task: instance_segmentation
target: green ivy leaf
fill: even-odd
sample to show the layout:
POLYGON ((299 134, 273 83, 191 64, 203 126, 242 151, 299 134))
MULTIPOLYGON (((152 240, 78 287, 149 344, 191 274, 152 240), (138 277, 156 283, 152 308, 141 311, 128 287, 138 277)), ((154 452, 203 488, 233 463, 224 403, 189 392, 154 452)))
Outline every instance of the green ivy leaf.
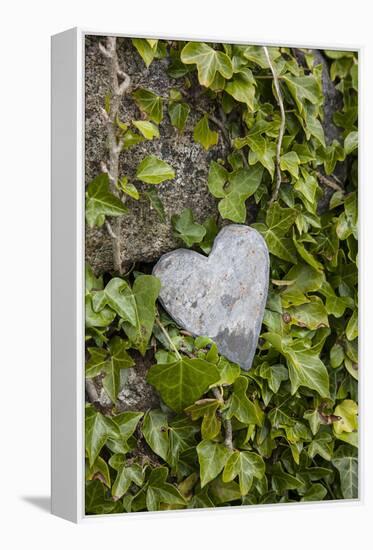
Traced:
POLYGON ((193 245, 202 241, 206 234, 206 230, 204 226, 194 221, 193 213, 190 208, 185 208, 180 215, 172 215, 172 224, 174 229, 176 233, 176 236, 183 240, 188 247, 192 247, 193 245))
POLYGON ((329 397, 329 378, 327 370, 325 366, 319 357, 317 351, 311 349, 305 346, 301 340, 289 343, 282 339, 280 335, 273 333, 266 333, 261 336, 264 338, 287 359, 292 390, 293 395, 301 385, 315 390, 323 397, 329 397))
POLYGON ((341 486, 343 497, 347 499, 353 499, 358 498, 358 453, 356 449, 350 446, 343 445, 338 448, 332 460, 332 464, 337 468, 340 476, 341 486))
POLYGON ((144 192, 144 194, 148 199, 151 205, 151 206, 157 213, 161 222, 166 224, 166 216, 164 206, 155 188, 150 188, 150 189, 144 192))
POLYGON ((178 132, 183 132, 185 127, 186 122, 190 112, 190 108, 185 102, 181 102, 169 101, 168 111, 171 123, 175 127, 180 131, 178 132))
POLYGON ((270 253, 282 259, 292 263, 297 263, 296 257, 294 251, 294 246, 291 239, 285 236, 288 231, 295 221, 297 214, 295 210, 290 208, 281 208, 277 202, 269 207, 266 217, 266 224, 256 223, 251 225, 262 234, 267 244, 270 253))
POLYGON ((238 475, 239 481, 240 492, 242 496, 246 495, 250 490, 254 481, 254 477, 258 479, 262 479, 265 472, 265 465, 263 459, 256 453, 244 451, 235 451, 229 457, 225 465, 222 478, 225 483, 234 480, 238 475))
POLYGON ((214 442, 206 440, 201 442, 197 446, 197 453, 200 466, 201 487, 203 487, 218 476, 223 469, 231 453, 224 445, 214 442))
POLYGON ((97 348, 89 348, 90 358, 86 364, 85 377, 90 378, 95 377, 101 373, 104 374, 103 383, 104 388, 112 402, 115 403, 119 391, 120 377, 120 371, 125 368, 131 368, 135 363, 127 351, 128 343, 116 336, 109 342, 108 350, 97 348))
POLYGON ((125 177, 123 177, 119 180, 119 184, 122 191, 133 199, 138 200, 140 197, 139 193, 136 187, 131 183, 127 181, 129 180, 125 177))
POLYGON ((255 92, 255 80, 250 70, 245 71, 247 72, 241 72, 237 74, 227 83, 225 87, 225 91, 238 101, 246 104, 248 108, 252 111, 254 111, 255 92))
POLYGON ((213 364, 201 359, 191 359, 187 357, 181 357, 172 363, 158 364, 151 367, 148 373, 147 380, 151 384, 158 390, 164 402, 174 411, 179 412, 196 401, 208 388, 208 387, 219 379, 219 372, 216 366, 213 364))
POLYGON ((145 415, 142 427, 142 432, 146 441, 152 450, 158 455, 165 460, 167 460, 169 442, 168 437, 168 423, 166 414, 159 410, 150 410, 145 415))
POLYGON ((131 485, 133 483, 139 487, 143 486, 144 480, 144 471, 139 464, 132 464, 127 467, 123 455, 113 455, 109 461, 109 464, 117 471, 117 475, 112 487, 112 495, 114 499, 120 499, 127 492, 131 485))
POLYGON ((114 195, 109 190, 109 179, 107 174, 100 174, 88 185, 86 195, 86 202, 85 213, 87 222, 90 227, 98 226, 99 227, 103 225, 105 221, 105 216, 119 216, 126 213, 127 209, 120 199, 114 195))
POLYGON ((200 400, 185 409, 186 414, 190 414, 192 419, 195 420, 202 418, 201 430, 202 438, 205 440, 210 440, 215 438, 220 432, 221 426, 221 422, 216 413, 221 406, 221 402, 215 399, 207 398, 200 400))
POLYGON ((225 53, 215 50, 210 46, 204 43, 194 42, 189 42, 183 49, 181 53, 181 61, 185 64, 197 64, 198 76, 200 84, 209 87, 213 82, 217 72, 225 78, 231 78, 233 72, 231 60, 225 53))
POLYGON ((356 131, 351 131, 345 138, 344 142, 344 146, 345 154, 348 155, 350 154, 358 148, 358 132, 356 131))
POLYGON ((245 424, 254 424, 259 426, 263 423, 264 417, 263 413, 259 406, 248 399, 247 394, 248 382, 247 378, 240 376, 234 383, 233 388, 233 392, 230 398, 226 414, 228 419, 234 417, 241 422, 245 424))
POLYGON ((220 213, 223 218, 240 223, 244 223, 246 218, 246 210, 245 201, 256 192, 261 182, 263 171, 259 165, 252 168, 241 168, 230 173, 213 160, 210 166, 208 181, 208 186, 211 193, 217 198, 221 198, 218 207, 220 213))
POLYGON ((101 450, 109 437, 115 437, 119 436, 119 430, 114 421, 98 412, 94 407, 90 406, 85 408, 85 445, 90 467, 92 467, 96 460, 101 450))
POLYGON ((142 89, 137 89, 133 94, 134 99, 136 103, 140 110, 146 114, 150 119, 152 121, 158 124, 162 121, 163 117, 163 103, 162 98, 158 96, 150 90, 142 89))
POLYGON ((160 504, 163 503, 170 505, 175 505, 178 507, 183 507, 187 504, 184 498, 176 487, 167 481, 168 470, 164 466, 152 469, 147 486, 146 501, 147 507, 149 511, 155 511, 160 509, 160 504))
POLYGON ((194 129, 193 136, 195 141, 200 144, 207 150, 218 143, 219 134, 215 131, 212 131, 209 126, 209 122, 207 113, 199 120, 194 129))
POLYGON ((299 170, 300 160, 298 156, 293 150, 284 154, 280 158, 280 166, 281 170, 285 171, 285 170, 289 172, 296 180, 299 176, 299 170))
POLYGON ((166 180, 173 179, 175 176, 175 172, 171 166, 166 162, 152 155, 150 155, 143 159, 137 168, 136 175, 137 179, 149 184, 157 184, 161 183, 166 180))

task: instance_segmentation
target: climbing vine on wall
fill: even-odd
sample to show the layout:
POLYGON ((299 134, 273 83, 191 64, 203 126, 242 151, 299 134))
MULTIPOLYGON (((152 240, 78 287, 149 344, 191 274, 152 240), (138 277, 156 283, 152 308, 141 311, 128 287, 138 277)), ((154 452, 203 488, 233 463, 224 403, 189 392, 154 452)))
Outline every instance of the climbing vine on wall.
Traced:
POLYGON ((94 514, 354 498, 358 496, 358 426, 357 165, 358 66, 357 53, 255 46, 133 39, 134 55, 141 56, 144 68, 165 59, 168 72, 178 83, 162 96, 145 87, 133 88, 125 67, 118 62, 116 38, 110 37, 99 48, 107 63, 110 81, 102 111, 103 127, 107 133, 107 157, 102 159, 102 171, 86 188, 86 219, 88 227, 105 226, 113 243, 113 270, 97 278, 88 264, 86 270, 86 486, 86 513, 94 514), (208 255, 221 224, 248 223, 263 235, 270 253, 270 285, 262 330, 252 369, 246 372, 220 355, 215 344, 207 336, 194 337, 176 325, 157 302, 161 282, 141 265, 123 273, 124 258, 120 246, 120 224, 129 207, 127 197, 137 201, 143 193, 164 223, 169 223, 180 245, 208 255), (176 170, 161 158, 149 154, 142 159, 133 178, 119 171, 119 155, 128 155, 141 141, 162 139, 160 129, 165 116, 181 134, 192 111, 199 114, 191 138, 207 151, 224 141, 228 155, 211 162, 205 190, 216 199, 219 215, 197 222, 190 207, 168 219, 156 187, 167 181, 171 186, 176 170), (124 410, 118 397, 129 373, 145 357, 149 364, 145 379, 158 398, 158 406, 142 410, 124 410), (126 93, 138 108, 138 120, 121 120, 118 107, 126 93), (329 109, 326 80, 337 90, 338 101, 329 109))

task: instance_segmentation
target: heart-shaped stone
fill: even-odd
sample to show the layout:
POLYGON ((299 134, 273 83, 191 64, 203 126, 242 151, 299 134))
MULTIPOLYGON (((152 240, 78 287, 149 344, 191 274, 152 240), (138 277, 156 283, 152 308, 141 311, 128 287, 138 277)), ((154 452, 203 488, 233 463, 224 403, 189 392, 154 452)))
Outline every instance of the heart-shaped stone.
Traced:
POLYGON ((179 326, 196 336, 209 336, 217 345, 220 353, 247 371, 251 366, 261 327, 267 297, 269 272, 269 255, 265 241, 257 231, 245 225, 232 224, 223 228, 216 237, 210 255, 206 257, 192 250, 178 249, 163 255, 154 267, 153 274, 161 280, 160 302, 179 326))

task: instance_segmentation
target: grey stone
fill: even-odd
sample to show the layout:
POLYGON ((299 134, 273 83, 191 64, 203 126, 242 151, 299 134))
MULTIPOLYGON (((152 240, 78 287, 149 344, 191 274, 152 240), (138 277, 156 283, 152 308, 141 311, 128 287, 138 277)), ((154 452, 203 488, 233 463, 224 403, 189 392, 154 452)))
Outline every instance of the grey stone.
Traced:
POLYGON ((196 336, 209 336, 217 345, 220 353, 246 370, 251 367, 261 327, 267 297, 269 272, 269 255, 265 241, 257 231, 246 225, 231 224, 223 228, 216 237, 212 251, 208 257, 191 250, 179 249, 163 255, 153 268, 153 274, 161 280, 160 300, 165 309, 179 325, 196 336))
MULTIPOLYGON (((207 180, 210 161, 227 156, 227 147, 220 134, 218 145, 207 151, 193 139, 193 129, 202 115, 195 107, 200 107, 214 113, 213 104, 207 97, 194 97, 199 85, 193 83, 187 101, 191 108, 185 130, 181 135, 170 123, 165 102, 163 119, 159 126, 160 138, 146 141, 120 153, 120 177, 125 175, 138 187, 141 196, 139 201, 127 197, 128 213, 121 218, 121 231, 120 238, 123 266, 125 270, 135 262, 154 262, 164 253, 176 248, 178 243, 173 234, 171 223, 171 215, 180 213, 184 208, 191 208, 197 221, 201 223, 209 216, 218 216, 217 201, 208 191, 207 180), (177 173, 173 180, 166 181, 156 187, 165 209, 167 223, 162 223, 143 192, 151 187, 134 179, 137 166, 148 155, 154 155, 169 163, 177 173)), ((100 162, 107 160, 107 132, 101 113, 110 84, 106 62, 99 50, 99 41, 105 42, 105 37, 88 36, 86 40, 85 57, 85 165, 86 185, 101 172, 100 162)), ((167 75, 168 59, 155 59, 148 69, 128 38, 119 38, 116 43, 120 63, 131 77, 131 90, 124 96, 121 106, 121 120, 129 124, 133 120, 140 120, 142 116, 132 97, 131 93, 138 88, 146 88, 161 96, 168 96, 170 87, 180 88, 180 81, 167 75)), ((87 261, 97 274, 113 271, 112 239, 104 226, 100 228, 86 228, 85 252, 87 261)))

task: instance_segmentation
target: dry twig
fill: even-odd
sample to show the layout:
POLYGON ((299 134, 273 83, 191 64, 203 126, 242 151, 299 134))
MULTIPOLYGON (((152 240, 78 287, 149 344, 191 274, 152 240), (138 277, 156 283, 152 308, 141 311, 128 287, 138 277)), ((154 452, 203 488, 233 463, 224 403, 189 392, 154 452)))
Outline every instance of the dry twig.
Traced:
MULTIPOLYGON (((116 48, 116 37, 107 37, 106 46, 99 42, 99 48, 101 52, 107 60, 108 69, 110 78, 110 107, 109 114, 103 109, 103 117, 107 127, 109 150, 109 165, 106 171, 110 177, 111 192, 120 199, 120 193, 117 187, 119 175, 119 156, 122 149, 122 139, 117 137, 117 126, 116 121, 119 114, 120 105, 123 95, 128 91, 131 81, 129 76, 125 71, 120 68, 116 48)), ((121 227, 121 218, 119 217, 113 221, 113 229, 109 222, 106 223, 106 227, 112 239, 114 271, 122 275, 122 265, 120 241, 121 227)))

